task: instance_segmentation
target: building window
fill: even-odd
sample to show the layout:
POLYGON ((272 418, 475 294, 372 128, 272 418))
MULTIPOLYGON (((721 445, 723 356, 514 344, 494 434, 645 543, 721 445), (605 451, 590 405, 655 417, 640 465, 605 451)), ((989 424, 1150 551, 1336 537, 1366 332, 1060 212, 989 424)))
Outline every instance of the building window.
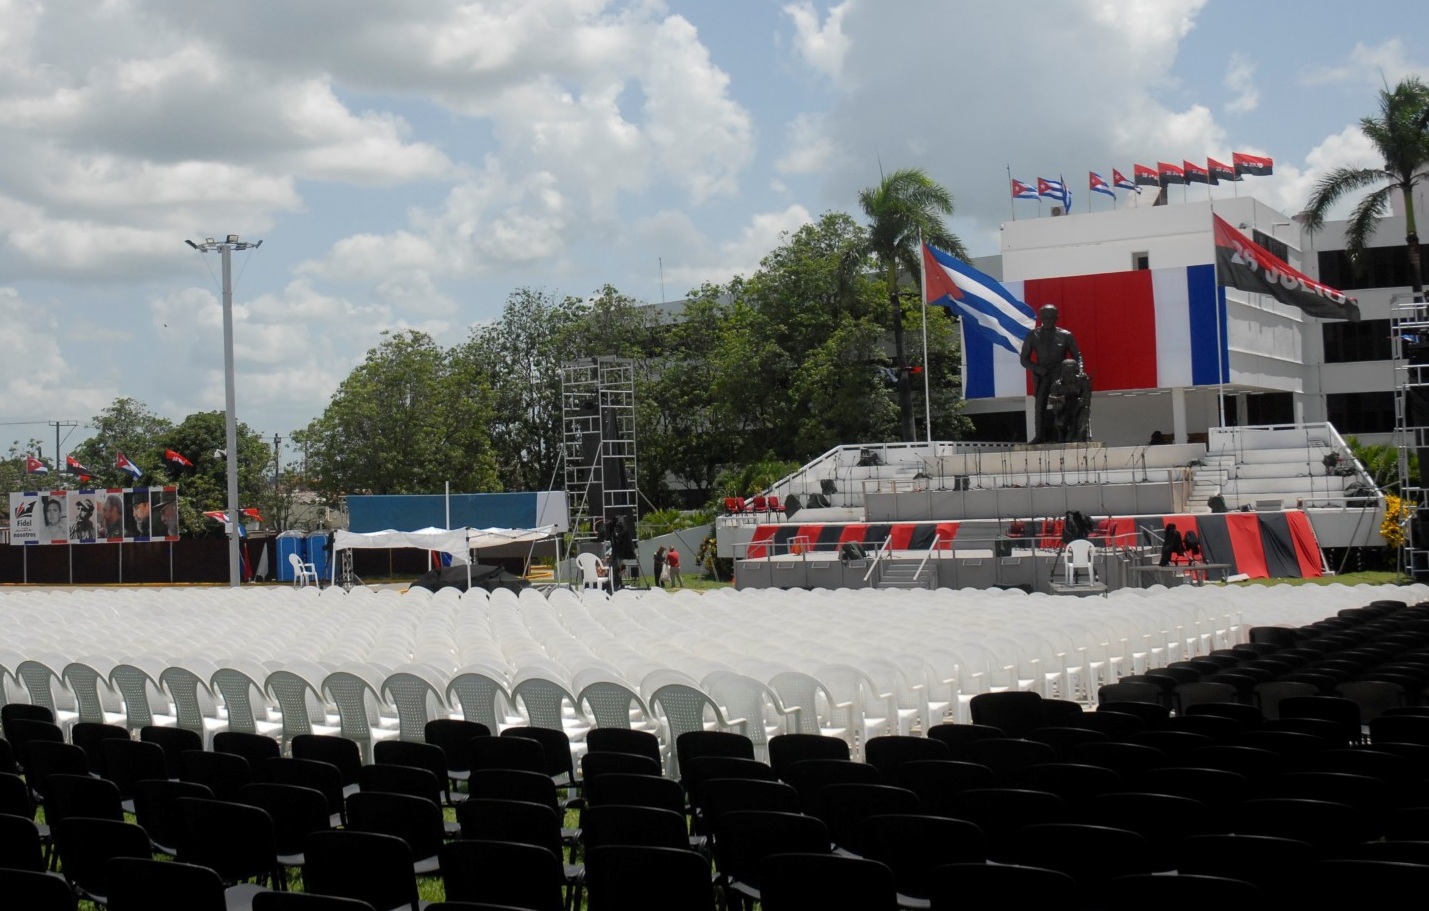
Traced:
POLYGON ((1264 248, 1280 259, 1289 263, 1289 247, 1284 241, 1272 235, 1253 229, 1252 238, 1256 244, 1264 248))
POLYGON ((1341 363, 1386 360, 1392 359, 1391 330, 1390 319, 1371 319, 1355 323, 1343 321, 1327 322, 1322 324, 1325 363, 1341 363))
POLYGON ((1227 396, 1224 402, 1226 421, 1226 426, 1262 426, 1294 423, 1294 411, 1293 394, 1287 393, 1251 393, 1244 396, 1246 415, 1239 414, 1239 396, 1227 396))
POLYGON ((1407 246, 1376 247, 1366 250, 1362 270, 1353 269, 1345 250, 1322 251, 1318 255, 1319 281, 1339 290, 1350 290, 1366 288, 1403 287, 1412 285, 1407 246))
POLYGON ((1134 271, 1144 271, 1150 269, 1149 258, 1149 253, 1145 252, 1136 252, 1132 254, 1132 266, 1134 271))
POLYGON ((1326 395, 1327 418, 1341 434, 1370 433, 1391 433, 1395 427, 1395 412, 1394 393, 1390 391, 1376 392, 1336 393, 1326 395))

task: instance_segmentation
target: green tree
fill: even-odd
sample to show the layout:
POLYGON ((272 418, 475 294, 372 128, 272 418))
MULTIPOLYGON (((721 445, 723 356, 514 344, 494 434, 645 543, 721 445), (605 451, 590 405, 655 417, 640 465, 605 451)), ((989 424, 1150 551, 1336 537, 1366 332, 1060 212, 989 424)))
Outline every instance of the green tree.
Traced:
POLYGON ((12 492, 52 489, 61 485, 62 476, 56 477, 54 465, 50 465, 50 473, 30 473, 26 471, 27 457, 40 451, 42 443, 32 438, 22 446, 18 441, 13 442, 4 456, 0 458, 0 507, 8 503, 8 494, 12 492))
POLYGON ((1363 269, 1365 252, 1377 229, 1380 218, 1390 213, 1395 193, 1402 194, 1406 225, 1406 241, 1414 300, 1423 301, 1421 258, 1413 196, 1414 187, 1429 178, 1429 89, 1414 75, 1380 91, 1380 113, 1363 118, 1359 124, 1385 162, 1381 168, 1336 168, 1319 180, 1303 215, 1305 227, 1312 232, 1320 230, 1330 209, 1345 195, 1377 186, 1357 204, 1346 231, 1346 249, 1353 265, 1363 269))
POLYGON ((71 454, 95 475, 86 486, 107 487, 125 487, 151 482, 162 469, 165 436, 174 428, 170 421, 155 414, 143 403, 129 397, 119 397, 90 421, 96 433, 75 448, 71 454), (121 452, 145 474, 137 481, 128 473, 117 468, 117 455, 121 452))
POLYGON ((909 441, 916 439, 910 376, 904 334, 904 302, 899 291, 899 271, 911 276, 920 274, 921 243, 928 243, 961 258, 967 257, 960 240, 944 227, 943 218, 952 214, 954 206, 952 195, 920 169, 906 167, 886 175, 877 186, 865 189, 859 195, 860 206, 868 220, 867 252, 877 260, 884 279, 894 338, 899 424, 902 440, 909 441))
MULTIPOLYGON (((226 416, 222 410, 190 414, 182 422, 163 433, 158 440, 158 460, 145 482, 176 484, 179 488, 179 506, 181 526, 189 534, 221 534, 220 526, 202 516, 205 511, 227 510, 226 416), (161 458, 168 448, 192 462, 192 466, 182 466, 161 458)), ((274 496, 272 486, 273 451, 260 434, 240 421, 237 426, 240 509, 255 508, 270 522, 274 496)))
POLYGON ((383 334, 383 340, 342 383, 322 415, 293 435, 294 442, 308 445, 310 471, 319 490, 330 496, 355 492, 379 494, 436 493, 449 481, 453 489, 468 492, 501 490, 489 429, 493 413, 492 394, 486 375, 474 362, 442 349, 428 335, 411 329, 405 333, 383 334))

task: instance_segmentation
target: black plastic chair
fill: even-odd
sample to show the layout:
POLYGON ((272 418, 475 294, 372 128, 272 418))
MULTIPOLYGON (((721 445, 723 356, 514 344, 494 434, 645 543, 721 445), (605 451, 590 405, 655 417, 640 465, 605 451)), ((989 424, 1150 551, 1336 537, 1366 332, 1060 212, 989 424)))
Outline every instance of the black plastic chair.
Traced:
POLYGON ((122 857, 108 860, 106 879, 109 889, 108 906, 109 911, 226 911, 229 906, 224 885, 216 872, 208 867, 184 863, 122 857))
POLYGON ((1030 824, 1062 822, 1068 818, 1068 811, 1065 801, 1053 793, 1011 788, 988 788, 964 791, 951 802, 951 811, 955 818, 967 820, 979 826, 987 838, 989 859, 999 862, 1016 863, 1016 843, 1020 831, 1030 824))
POLYGON ((317 734, 301 734, 293 737, 290 746, 291 758, 328 762, 339 770, 344 788, 350 793, 353 786, 357 785, 362 762, 362 752, 358 742, 340 736, 317 734))
POLYGON ((411 852, 405 841, 395 836, 374 833, 332 829, 310 834, 305 844, 304 890, 318 894, 359 900, 367 903, 376 911, 417 911, 419 900, 411 852))
POLYGON ((888 865, 868 859, 821 853, 781 853, 767 857, 763 864, 760 906, 765 911, 805 911, 810 908, 857 908, 861 911, 895 911, 898 906, 896 880, 888 865))
POLYGON ((608 804, 588 807, 581 816, 581 833, 587 852, 599 847, 610 845, 630 845, 684 849, 689 848, 688 831, 683 815, 669 810, 650 807, 608 804))
POLYGON ((703 783, 698 801, 707 831, 717 827, 719 817, 726 813, 750 810, 796 813, 800 812, 802 806, 798 792, 791 786, 783 782, 762 781, 743 779, 714 779, 703 783))
POLYGON ((812 759, 795 762, 785 771, 784 780, 798 791, 805 814, 817 815, 821 804, 820 792, 824 787, 835 784, 850 783, 877 784, 882 780, 878 770, 872 766, 848 760, 824 759, 812 759))
POLYGON ((1186 838, 1177 849, 1177 868, 1180 873, 1222 877, 1254 883, 1267 894, 1283 894, 1293 891, 1294 885, 1316 858, 1316 850, 1310 843, 1294 839, 1250 834, 1208 834, 1186 838))
POLYGON ((977 788, 985 788, 994 786, 993 772, 985 766, 975 763, 950 760, 919 760, 905 763, 899 767, 896 784, 919 795, 919 813, 948 816, 950 803, 959 793, 977 788))
POLYGON ((1013 863, 1057 870, 1074 878, 1084 896, 1101 895, 1110 881, 1120 876, 1151 873, 1155 865, 1151 846, 1145 837, 1129 830, 1075 823, 1048 823, 1025 826, 1018 834, 1010 859, 1013 863))
POLYGON ((406 842, 413 860, 413 873, 417 876, 431 875, 440 872, 438 852, 445 839, 445 832, 440 805, 426 798, 394 793, 360 791, 347 798, 348 830, 396 836, 406 842))
POLYGON ((446 898, 451 901, 509 905, 536 911, 561 911, 564 907, 564 875, 561 860, 546 849, 521 843, 496 841, 458 840, 443 845, 440 854, 446 898))
POLYGON ((1055 794, 1065 802, 1071 812, 1076 813, 1088 801, 1097 796, 1117 790, 1123 785, 1122 777, 1112 770, 1098 766, 1067 762, 1055 762, 1024 767, 1009 783, 1011 787, 1055 794))
POLYGON ((926 737, 937 740, 949 748, 949 758, 960 761, 968 761, 967 747, 977 740, 992 738, 1003 738, 1007 736, 1006 732, 999 728, 987 725, 973 724, 941 723, 927 728, 926 737))
POLYGON ((864 761, 878 769, 885 783, 897 782, 897 773, 900 766, 909 761, 948 760, 952 757, 947 746, 940 741, 923 737, 888 735, 870 738, 864 745, 864 761))
POLYGON ((1002 730, 1007 737, 1016 738, 1024 737, 1029 731, 1046 725, 1046 715, 1040 694, 1034 692, 1014 690, 996 693, 983 693, 973 696, 969 703, 972 720, 974 724, 996 727, 1002 730))
MULTIPOLYGON (((139 741, 158 745, 163 750, 166 764, 165 778, 180 778, 182 774, 182 753, 192 750, 204 750, 203 737, 197 731, 169 726, 148 725, 141 728, 139 734, 139 741)), ((227 736, 248 736, 224 732, 215 733, 214 743, 217 750, 218 737, 227 736)))
POLYGON ((242 802, 266 810, 273 821, 276 860, 283 868, 300 867, 304 864, 303 849, 308 834, 331 828, 331 817, 328 799, 322 792, 301 786, 268 782, 254 782, 244 787, 239 795, 242 802))
MULTIPOLYGON (((564 845, 561 817, 556 809, 547 805, 533 802, 473 798, 457 806, 456 813, 461 829, 461 838, 468 840, 507 841, 538 846, 546 849, 559 858, 564 858, 564 845)), ((565 864, 564 869, 568 887, 578 882, 582 873, 577 864, 565 864)))
POLYGON ((981 862, 987 859, 986 837, 978 826, 968 821, 935 816, 903 814, 872 815, 863 821, 860 839, 864 857, 884 863, 893 871, 898 895, 927 900, 932 892, 934 870, 943 864, 981 862))
POLYGON ((755 754, 752 740, 744 735, 725 731, 687 731, 676 737, 675 752, 678 767, 683 776, 686 762, 695 758, 708 757, 727 757, 754 760, 755 754))
POLYGON ((51 827, 65 878, 80 897, 103 904, 107 903, 108 888, 106 874, 108 861, 115 856, 152 859, 149 838, 142 828, 133 824, 106 819, 72 817, 56 823, 51 827))
POLYGON ((545 750, 540 742, 529 738, 477 737, 469 741, 466 747, 467 766, 471 773, 487 770, 513 770, 537 773, 548 778, 545 750))
POLYGON ((50 775, 63 774, 86 777, 90 775, 87 758, 81 749, 65 742, 33 739, 24 743, 24 759, 25 779, 31 790, 42 804, 46 798, 46 780, 50 775))
POLYGON ((1253 911, 1264 906, 1266 897, 1260 888, 1245 881, 1221 877, 1187 874, 1172 876, 1138 874, 1114 878, 1107 886, 1105 894, 1108 907, 1153 907, 1161 911, 1202 911, 1213 908, 1217 911, 1253 911))
POLYGON ((113 739, 130 741, 130 732, 125 727, 94 722, 78 722, 70 728, 70 742, 84 751, 88 759, 90 772, 101 777, 107 777, 105 759, 101 746, 103 741, 113 739))
POLYGON ((762 865, 765 858, 773 854, 786 852, 815 853, 830 851, 830 837, 826 826, 818 818, 794 812, 780 812, 760 810, 739 810, 720 814, 714 821, 714 857, 720 885, 730 907, 747 906, 759 900, 762 881, 762 865))
POLYGON ((267 782, 307 788, 318 791, 325 797, 331 822, 333 826, 346 824, 346 805, 341 773, 329 762, 278 757, 267 759, 264 763, 264 777, 267 782))
POLYGON ((124 821, 124 811, 119 790, 112 782, 86 775, 54 774, 46 778, 47 800, 45 804, 45 820, 52 827, 63 819, 79 816, 120 821, 124 821))
POLYGON ((1073 727, 1041 727, 1029 732, 1026 736, 1027 740, 1047 745, 1055 751, 1055 762, 1069 761, 1072 750, 1084 743, 1092 743, 1105 742, 1110 739, 1106 734, 1085 728, 1073 727))
MULTIPOLYGON (((271 891, 257 894, 253 898, 252 907, 253 911, 376 911, 371 904, 355 899, 323 895, 307 892, 285 892, 271 891)), ((434 903, 427 906, 428 911, 436 908, 438 903, 434 903)))
POLYGON ((1143 744, 1110 741, 1103 743, 1087 743, 1074 748, 1070 756, 1071 762, 1099 766, 1116 772, 1126 780, 1132 780, 1147 770, 1165 765, 1167 761, 1166 755, 1159 749, 1143 744))
POLYGON ((714 911, 716 904, 708 861, 696 852, 684 849, 610 845, 588 851, 586 867, 587 909, 592 911, 668 911, 674 907, 684 911, 714 911))
POLYGON ((445 752, 441 747, 429 743, 398 740, 382 740, 373 745, 374 763, 380 765, 388 764, 408 766, 426 769, 437 780, 441 799, 448 805, 455 805, 448 775, 445 752))
POLYGON ((0 868, 45 872, 46 867, 42 839, 38 825, 31 818, 0 813, 0 868))
MULTIPOLYGON (((265 780, 265 763, 270 758, 276 758, 282 756, 280 742, 272 737, 254 732, 220 731, 213 735, 213 751, 238 755, 243 757, 249 762, 255 782, 265 780)), ((187 732, 196 736, 196 732, 187 732)))
POLYGON ((252 770, 247 760, 240 755, 205 751, 186 751, 182 756, 182 772, 181 779, 206 785, 218 800, 236 801, 241 788, 253 779, 252 770))
POLYGON ((1176 868, 1174 849, 1184 837, 1212 832, 1212 817, 1207 807, 1199 801, 1188 797, 1140 791, 1125 791, 1104 794, 1089 801, 1080 817, 1086 823, 1136 832, 1146 839, 1151 850, 1152 872, 1166 872, 1176 868))
POLYGON ((517 726, 501 731, 500 737, 519 737, 533 740, 541 745, 545 759, 545 772, 561 787, 574 787, 578 786, 570 738, 563 730, 531 726, 517 726))
POLYGON ((176 803, 177 799, 189 797, 204 799, 212 799, 214 795, 206 785, 193 782, 176 781, 165 779, 143 779, 136 784, 134 800, 134 810, 136 821, 148 834, 154 851, 173 857, 177 852, 177 846, 182 830, 182 823, 176 803))
POLYGON ((441 781, 426 768, 388 763, 378 763, 362 766, 359 771, 359 793, 388 793, 403 794, 427 799, 439 808, 443 805, 441 781))
POLYGON ((841 738, 814 734, 793 734, 777 734, 768 742, 769 763, 779 778, 784 779, 786 770, 796 762, 812 759, 850 760, 849 744, 841 738))
POLYGON ((1019 906, 1031 908, 1081 907, 1079 886, 1071 876, 1053 869, 1009 864, 957 863, 939 866, 931 873, 930 892, 931 911, 965 911, 969 896, 1014 896, 1019 906))
POLYGON ((1366 840, 1370 832, 1365 820, 1350 806, 1332 802, 1294 798, 1259 798, 1245 801, 1236 813, 1233 830, 1238 834, 1261 835, 1305 841, 1326 854, 1344 849, 1353 844, 1366 840))
POLYGON ((258 807, 222 800, 185 797, 176 799, 174 804, 181 822, 176 859, 179 863, 195 864, 213 869, 226 886, 252 882, 277 889, 284 881, 277 859, 275 828, 269 813, 258 807))
POLYGON ((0 867, 0 895, 7 907, 20 908, 26 911, 75 911, 77 904, 76 897, 65 880, 43 872, 0 867))
POLYGON ((477 737, 488 737, 492 734, 487 726, 478 722, 458 719, 435 719, 427 722, 424 728, 425 742, 442 748, 446 758, 448 779, 453 782, 465 780, 470 770, 470 762, 467 746, 471 740, 477 737))
POLYGON ((1034 764, 1057 761, 1057 752, 1053 747, 1034 741, 1010 738, 989 738, 976 741, 969 745, 967 752, 970 761, 983 765, 991 769, 997 782, 1002 783, 1010 781, 1021 769, 1034 764))
POLYGON ((610 774, 628 774, 654 777, 662 775, 659 762, 647 756, 630 753, 608 751, 606 752, 588 752, 581 758, 581 770, 586 799, 590 799, 590 789, 594 781, 603 775, 610 774))
POLYGON ((123 801, 129 802, 131 811, 138 781, 149 779, 166 779, 170 777, 168 759, 162 747, 155 743, 131 740, 127 736, 121 739, 113 738, 103 740, 99 745, 106 771, 103 777, 115 783, 123 801))
POLYGON ((668 810, 684 815, 686 806, 684 789, 679 783, 662 776, 638 774, 608 773, 588 782, 586 789, 586 807, 609 805, 623 805, 649 807, 668 810))
POLYGON ((606 728, 596 727, 586 733, 586 742, 588 754, 609 752, 634 754, 648 758, 660 766, 661 759, 659 738, 651 732, 624 728, 606 728))

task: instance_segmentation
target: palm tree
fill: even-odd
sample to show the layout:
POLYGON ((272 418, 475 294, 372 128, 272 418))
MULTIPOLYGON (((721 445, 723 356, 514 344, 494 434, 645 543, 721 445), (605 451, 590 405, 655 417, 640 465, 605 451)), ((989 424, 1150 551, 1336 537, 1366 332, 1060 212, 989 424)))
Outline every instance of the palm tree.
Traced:
POLYGON ((904 337, 902 306, 898 286, 900 269, 907 275, 920 275, 921 251, 920 240, 965 260, 967 255, 959 239, 945 228, 942 218, 953 213, 952 195, 920 169, 906 168, 887 174, 877 186, 865 189, 859 195, 859 202, 869 221, 869 235, 866 252, 877 259, 884 276, 889 297, 894 337, 901 435, 904 441, 914 441, 915 433, 911 386, 904 337))
POLYGON ((1363 198, 1355 208, 1346 231, 1346 249, 1352 264, 1360 267, 1368 243, 1374 236, 1379 219, 1390 212, 1394 193, 1402 192, 1406 225, 1406 241, 1414 301, 1424 301, 1420 251, 1413 200, 1413 187, 1429 178, 1429 89, 1414 75, 1401 80, 1393 89, 1387 87, 1380 91, 1380 114, 1361 119, 1361 128, 1384 159, 1383 168, 1338 168, 1325 175, 1318 183, 1303 215, 1303 224, 1311 232, 1320 230, 1329 209, 1346 194, 1385 183, 1363 198))

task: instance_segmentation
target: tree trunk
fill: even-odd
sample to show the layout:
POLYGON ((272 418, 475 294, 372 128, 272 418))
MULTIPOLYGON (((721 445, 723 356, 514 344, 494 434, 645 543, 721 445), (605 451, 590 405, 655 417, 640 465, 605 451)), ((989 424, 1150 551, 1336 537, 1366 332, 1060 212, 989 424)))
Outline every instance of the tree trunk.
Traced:
POLYGON ((906 351, 903 324, 903 317, 899 295, 895 286, 890 292, 894 336, 900 433, 903 442, 912 442, 916 440, 911 387, 906 351))

